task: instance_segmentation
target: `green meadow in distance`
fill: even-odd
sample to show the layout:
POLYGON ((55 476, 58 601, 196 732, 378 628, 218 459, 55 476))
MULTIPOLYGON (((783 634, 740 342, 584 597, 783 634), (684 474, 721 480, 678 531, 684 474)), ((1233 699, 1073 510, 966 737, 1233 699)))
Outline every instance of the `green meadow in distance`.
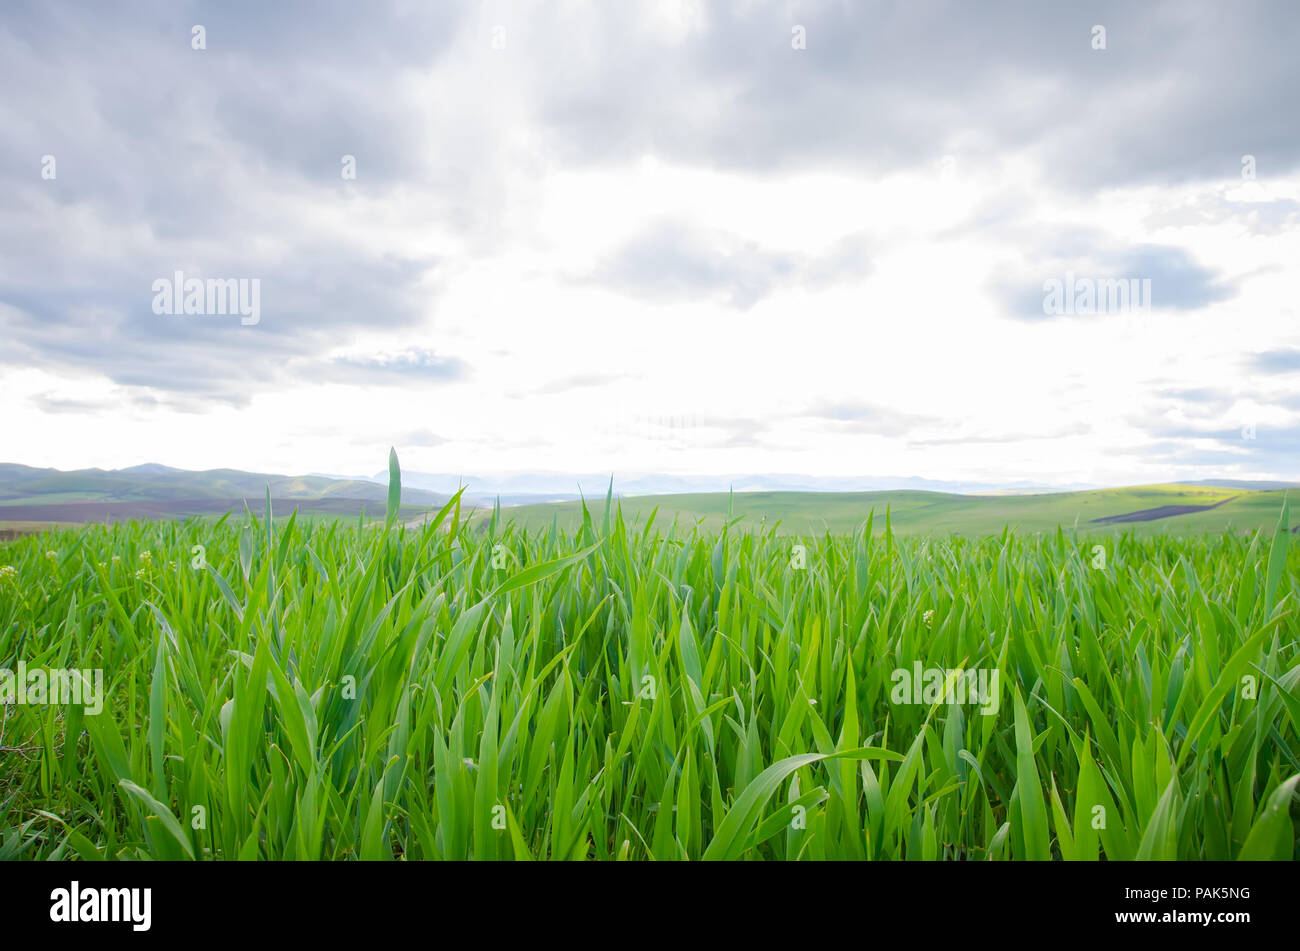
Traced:
MULTIPOLYGON (((633 523, 657 511, 657 519, 719 528, 732 517, 742 517, 741 526, 757 529, 777 523, 782 534, 851 533, 875 510, 879 533, 884 513, 887 509, 896 535, 998 535, 1006 528, 1029 533, 1054 531, 1059 526, 1096 534, 1181 535, 1272 529, 1287 492, 1283 490, 1264 491, 1193 485, 1155 485, 1072 492, 975 496, 905 490, 854 493, 764 491, 629 497, 622 500, 623 515, 633 523), (1214 505, 1210 509, 1148 520, 1118 523, 1091 523, 1092 519, 1171 507, 1214 505)), ((522 525, 535 528, 549 527, 553 517, 570 530, 580 523, 582 502, 558 502, 509 508, 509 517, 522 525)))

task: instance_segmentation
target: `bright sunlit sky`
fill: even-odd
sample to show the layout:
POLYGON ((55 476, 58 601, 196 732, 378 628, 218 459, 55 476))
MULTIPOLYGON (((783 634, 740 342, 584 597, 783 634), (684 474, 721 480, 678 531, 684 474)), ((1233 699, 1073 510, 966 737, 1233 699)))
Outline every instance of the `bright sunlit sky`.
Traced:
POLYGON ((406 469, 434 472, 786 473, 1042 484, 1123 484, 1197 478, 1300 479, 1300 122, 1300 8, 1290 3, 750 3, 746 2, 160 3, 7 3, 0 12, 0 461, 66 468, 144 464, 286 472, 375 473, 394 444, 406 469), (259 280, 260 319, 154 313, 154 280, 185 277, 259 280), (1045 314, 1044 281, 1150 279, 1151 307, 1090 314, 1045 314))

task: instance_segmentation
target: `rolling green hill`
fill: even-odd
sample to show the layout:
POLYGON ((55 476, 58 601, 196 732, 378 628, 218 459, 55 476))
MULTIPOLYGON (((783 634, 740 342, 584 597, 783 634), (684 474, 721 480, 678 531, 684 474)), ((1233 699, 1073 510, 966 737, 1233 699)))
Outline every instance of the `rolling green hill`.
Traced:
MULTIPOLYGON (((1274 527, 1286 490, 1239 485, 1167 484, 1054 493, 977 495, 911 490, 859 492, 775 491, 693 493, 627 497, 616 500, 629 524, 645 525, 653 513, 658 524, 701 525, 712 530, 731 520, 746 530, 772 526, 786 535, 844 534, 857 530, 874 510, 876 531, 883 531, 887 511, 894 531, 901 535, 990 535, 1009 527, 1023 533, 1054 531, 1059 526, 1094 534, 1183 535, 1274 527)), ((242 509, 242 499, 259 508, 269 486, 278 512, 297 505, 321 518, 352 516, 363 510, 382 511, 388 487, 379 483, 314 476, 286 476, 225 469, 186 471, 151 464, 122 470, 87 469, 67 472, 0 463, 0 525, 15 530, 41 524, 201 516, 242 509)), ((530 529, 549 528, 553 521, 570 530, 582 524, 582 502, 552 502, 502 508, 502 517, 530 529)), ((406 488, 402 498, 416 524, 446 498, 430 491, 406 488)), ((603 497, 587 501, 595 517, 603 514, 603 497)), ((491 513, 479 507, 474 519, 482 524, 491 513)))
MULTIPOLYGON (((876 531, 882 531, 888 510, 894 532, 904 535, 993 535, 1008 527, 1027 534, 1077 525, 1081 532, 1103 534, 1131 532, 1143 537, 1153 534, 1197 534, 1231 529, 1243 531, 1275 527, 1285 492, 1192 485, 1155 485, 1074 492, 993 496, 971 496, 906 490, 856 493, 775 492, 715 493, 636 497, 619 500, 625 521, 643 525, 654 512, 657 523, 701 524, 713 529, 731 518, 743 529, 775 524, 780 533, 794 535, 838 534, 857 530, 874 509, 876 531), (1092 521, 1170 507, 1217 506, 1153 518, 1119 522, 1092 521)), ((552 520, 569 529, 581 524, 581 503, 564 502, 504 508, 501 516, 530 528, 550 527, 552 520)), ((603 512, 604 499, 587 501, 594 518, 603 512)), ((478 512, 480 520, 490 513, 478 512)))

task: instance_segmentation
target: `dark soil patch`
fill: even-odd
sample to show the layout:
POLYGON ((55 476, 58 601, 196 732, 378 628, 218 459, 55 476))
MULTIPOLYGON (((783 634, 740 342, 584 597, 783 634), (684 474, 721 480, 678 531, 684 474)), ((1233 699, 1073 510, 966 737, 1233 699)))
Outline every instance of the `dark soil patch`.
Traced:
POLYGON ((1121 523, 1150 521, 1214 509, 1236 497, 1234 496, 1216 503, 1205 505, 1168 505, 1116 515, 1092 519, 1091 523, 1121 523))

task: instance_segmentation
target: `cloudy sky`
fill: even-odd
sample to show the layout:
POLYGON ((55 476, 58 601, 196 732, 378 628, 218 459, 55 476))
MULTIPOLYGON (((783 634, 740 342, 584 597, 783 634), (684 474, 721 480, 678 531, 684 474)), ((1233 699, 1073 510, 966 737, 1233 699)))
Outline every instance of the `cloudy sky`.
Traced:
POLYGON ((1195 478, 1300 478, 1300 8, 1293 3, 735 2, 692 0, 417 3, 72 3, 44 0, 0 10, 0 460, 65 468, 146 463, 288 472, 375 473, 395 444, 406 468, 434 472, 792 473, 1004 482, 1120 484, 1195 478), (258 281, 257 316, 156 313, 156 282, 184 279, 258 281), (1055 280, 1079 307, 1048 304, 1055 280), (1073 295, 1104 286, 1095 306, 1073 295))

